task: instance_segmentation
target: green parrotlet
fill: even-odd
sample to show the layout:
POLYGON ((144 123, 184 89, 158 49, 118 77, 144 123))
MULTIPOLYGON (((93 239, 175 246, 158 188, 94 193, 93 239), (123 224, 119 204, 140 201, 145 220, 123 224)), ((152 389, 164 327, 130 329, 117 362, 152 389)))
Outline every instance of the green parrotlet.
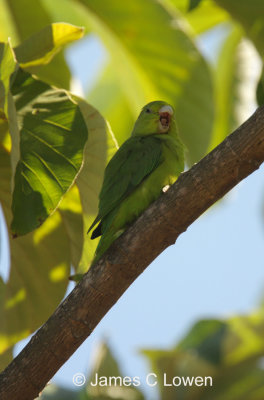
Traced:
POLYGON ((125 231, 151 203, 159 197, 162 192, 163 188, 174 183, 184 168, 184 146, 179 138, 173 108, 168 104, 162 101, 153 101, 143 108, 135 124, 130 138, 124 142, 109 162, 105 170, 103 182, 99 198, 99 212, 88 232, 97 225, 91 234, 92 239, 101 236, 92 264, 96 262, 114 241, 118 237, 125 231))

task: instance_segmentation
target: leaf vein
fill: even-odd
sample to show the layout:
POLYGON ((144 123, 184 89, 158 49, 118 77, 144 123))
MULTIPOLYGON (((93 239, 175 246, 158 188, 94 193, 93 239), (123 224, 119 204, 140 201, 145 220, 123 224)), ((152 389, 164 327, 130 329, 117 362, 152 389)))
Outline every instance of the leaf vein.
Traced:
MULTIPOLYGON (((23 160, 21 160, 21 163, 30 171, 34 174, 40 183, 47 195, 53 207, 54 209, 55 207, 55 206, 45 186, 40 178, 34 169, 33 169, 23 160)), ((26 179, 30 186, 33 191, 35 191, 30 183, 31 182, 27 179, 26 179)), ((25 179, 25 175, 23 172, 22 174, 25 179)))
POLYGON ((25 131, 37 140, 46 146, 55 153, 60 156, 70 164, 74 169, 77 173, 77 168, 73 162, 69 159, 62 153, 57 150, 50 144, 38 136, 33 133, 33 132, 28 129, 24 127, 25 131))

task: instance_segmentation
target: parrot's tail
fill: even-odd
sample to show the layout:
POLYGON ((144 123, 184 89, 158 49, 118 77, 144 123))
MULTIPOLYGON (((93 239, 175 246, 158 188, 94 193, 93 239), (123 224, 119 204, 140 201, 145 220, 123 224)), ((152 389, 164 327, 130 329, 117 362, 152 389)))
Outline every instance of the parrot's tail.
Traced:
POLYGON ((95 255, 91 263, 91 265, 94 265, 102 256, 108 249, 115 240, 123 233, 125 229, 121 229, 114 233, 114 234, 110 231, 106 233, 104 233, 100 240, 96 249, 95 255))
POLYGON ((102 222, 99 223, 99 224, 93 232, 92 231, 91 239, 94 239, 102 235, 102 222))

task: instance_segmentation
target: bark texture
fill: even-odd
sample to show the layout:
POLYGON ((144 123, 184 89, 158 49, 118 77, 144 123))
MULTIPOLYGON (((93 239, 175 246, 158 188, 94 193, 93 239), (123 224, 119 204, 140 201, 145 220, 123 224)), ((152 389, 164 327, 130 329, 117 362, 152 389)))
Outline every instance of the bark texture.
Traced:
POLYGON ((28 344, 0 375, 0 400, 30 400, 36 398, 40 392, 56 372, 90 334, 103 317, 132 283, 144 270, 165 248, 174 243, 180 234, 207 209, 238 183, 258 168, 264 160, 264 107, 260 107, 246 122, 227 138, 216 148, 188 171, 182 174, 174 185, 144 212, 136 222, 114 243, 97 264, 91 268, 82 280, 56 310, 46 323, 39 329, 28 344))

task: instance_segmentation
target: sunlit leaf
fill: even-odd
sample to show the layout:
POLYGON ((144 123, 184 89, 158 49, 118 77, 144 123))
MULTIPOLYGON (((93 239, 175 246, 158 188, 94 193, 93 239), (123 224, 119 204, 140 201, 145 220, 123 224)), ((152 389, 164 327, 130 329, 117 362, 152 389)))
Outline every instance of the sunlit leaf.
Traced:
POLYGON ((0 371, 4 370, 7 365, 12 361, 13 357, 13 347, 9 347, 7 350, 0 354, 0 371))
MULTIPOLYGON (((75 184, 66 194, 62 200, 59 206, 59 210, 62 216, 65 228, 70 240, 71 258, 71 262, 73 267, 77 270, 82 256, 84 242, 85 244, 86 236, 84 231, 83 218, 83 212, 78 189, 75 184)), ((88 264, 86 268, 87 270, 88 264)))
POLYGON ((3 1, 1 2, 0 23, 0 41, 3 42, 7 42, 8 38, 12 38, 12 43, 13 45, 18 42, 18 33, 14 24, 13 23, 12 18, 9 11, 8 2, 3 1))
POLYGON ((181 341, 177 346, 170 350, 144 350, 143 352, 148 358, 151 364, 151 370, 156 374, 160 385, 161 399, 165 400, 179 398, 186 400, 222 400, 226 399, 239 400, 243 398, 255 400, 262 398, 264 391, 264 371, 261 365, 264 353, 264 346, 262 338, 264 330, 264 316, 262 311, 247 317, 235 317, 225 321, 215 320, 209 320, 199 321, 181 341), (202 377, 203 385, 185 384, 187 378, 195 380, 196 377, 202 377), (172 385, 174 377, 176 377, 176 386, 172 385), (164 386, 164 378, 168 384, 172 386, 164 386))
MULTIPOLYGON (((115 72, 117 84, 121 86, 122 95, 129 106, 129 119, 135 121, 141 108, 149 101, 160 99, 172 103, 175 108, 180 132, 183 140, 189 149, 190 157, 192 161, 199 159, 206 151, 209 143, 213 119, 213 102, 212 83, 210 77, 210 70, 188 34, 188 27, 182 17, 178 14, 171 12, 159 2, 135 0, 131 2, 122 3, 118 0, 96 2, 88 0, 83 0, 79 2, 83 7, 83 12, 86 17, 88 29, 97 34, 105 45, 111 57, 111 66, 115 72)), ((112 126, 112 118, 107 101, 99 110, 109 121, 112 126)), ((122 132, 121 136, 127 138, 130 134, 130 130, 126 133, 122 132)), ((63 5, 67 7, 68 1, 62 0, 63 5)), ((126 118, 126 114, 119 117, 126 118)), ((125 109, 122 104, 121 110, 125 109)))
POLYGON ((247 0, 215 0, 218 4, 229 12, 234 19, 241 23, 241 24, 250 38, 256 46, 262 57, 264 56, 264 43, 263 39, 264 33, 264 4, 262 0, 251 0, 250 2, 247 0))
POLYGON ((242 39, 243 32, 239 26, 234 26, 225 40, 219 53, 214 73, 215 73, 216 115, 211 145, 211 149, 217 145, 229 134, 247 119, 251 115, 254 110, 256 83, 258 72, 258 68, 259 60, 256 52, 251 44, 242 39))
POLYGON ((81 394, 80 395, 80 391, 67 389, 62 387, 59 387, 53 384, 48 384, 44 389, 41 394, 40 399, 43 400, 85 400, 85 395, 81 394))
POLYGON ((20 156, 19 143, 20 143, 19 134, 17 123, 16 112, 13 98, 11 94, 11 86, 14 75, 17 68, 17 64, 15 61, 13 52, 9 43, 0 43, 0 122, 0 130, 2 138, 2 142, 7 143, 7 134, 9 130, 12 138, 12 146, 11 159, 13 175, 18 161, 20 156))
MULTIPOLYGON (((6 41, 10 36, 11 40, 12 46, 16 46, 20 44, 29 37, 48 25, 52 22, 51 18, 47 9, 41 0, 10 0, 6 2, 1 2, 1 13, 3 9, 8 18, 9 23, 5 25, 5 29, 1 32, 2 34, 2 40, 6 41)), ((54 57, 50 64, 44 66, 30 67, 29 72, 37 75, 42 79, 50 84, 67 89, 69 88, 70 78, 70 72, 65 61, 62 53, 60 53, 54 57)))
POLYGON ((192 11, 193 10, 199 6, 202 0, 189 0, 189 6, 188 11, 192 11))
POLYGON ((46 10, 48 10, 50 17, 53 23, 59 21, 63 21, 78 26, 85 26, 85 31, 87 34, 90 30, 87 24, 87 19, 86 14, 84 8, 82 4, 78 2, 70 0, 63 0, 63 6, 61 1, 47 0, 41 1, 45 6, 46 10))
POLYGON ((262 73, 260 77, 258 82, 256 94, 257 102, 259 106, 264 104, 264 74, 262 69, 262 73))
POLYGON ((0 43, 0 80, 1 84, 0 85, 0 100, 1 120, 5 117, 8 118, 8 96, 10 87, 10 83, 12 75, 16 69, 16 63, 14 59, 13 53, 9 43, 0 43))
POLYGON ((24 41, 14 49, 18 63, 24 68, 49 63, 53 57, 64 45, 81 38, 84 32, 83 28, 78 27, 70 24, 62 23, 54 23, 42 29, 24 41))
POLYGON ((189 350, 194 349, 200 357, 214 364, 220 364, 222 360, 222 352, 223 340, 225 336, 227 328, 227 324, 221 321, 215 320, 211 320, 207 321, 202 321, 197 323, 187 337, 182 340, 179 345, 179 350, 189 350))
POLYGON ((111 127, 115 133, 115 136, 120 146, 125 141, 132 130, 134 123, 133 114, 128 100, 122 87, 119 83, 119 81, 114 71, 113 65, 108 65, 105 69, 101 78, 98 83, 88 95, 89 102, 94 105, 97 109, 101 110, 105 118, 111 120, 111 127))
MULTIPOLYGON (((98 23, 94 26, 113 56, 114 65, 124 92, 132 108, 135 120, 142 106, 149 101, 161 98, 171 102, 175 107, 181 135, 190 152, 192 160, 197 159, 203 155, 207 147, 211 131, 213 114, 212 103, 212 89, 210 79, 210 73, 207 68, 206 64, 181 26, 181 18, 177 15, 170 15, 159 3, 135 1, 121 5, 116 1, 109 3, 105 1, 94 4, 89 0, 82 0, 83 4, 96 13, 100 19, 98 23), (145 23, 149 20, 150 24, 145 23)), ((108 118, 111 124, 111 116, 107 115, 108 118)))
MULTIPOLYGON (((199 5, 199 6, 193 9, 185 15, 186 19, 193 29, 196 34, 204 33, 205 32, 221 23, 225 22, 230 20, 230 16, 224 9, 220 7, 212 0, 203 0, 199 5)), ((177 0, 171 0, 176 3, 177 3, 177 0)))
POLYGON ((117 143, 112 132, 110 127, 101 115, 93 107, 83 100, 76 98, 80 107, 83 116, 89 132, 89 136, 84 151, 84 161, 82 169, 77 178, 76 182, 79 189, 84 221, 84 246, 78 272, 82 272, 86 271, 93 257, 99 239, 91 240, 87 232, 95 217, 98 211, 98 198, 102 183, 106 165, 117 149, 117 143))
POLYGON ((68 192, 60 204, 59 209, 64 221, 65 228, 70 238, 72 259, 72 263, 78 274, 75 278, 78 282, 81 273, 86 272, 94 255, 95 250, 99 239, 91 240, 87 232, 98 212, 98 197, 101 187, 106 164, 113 155, 117 148, 117 144, 110 127, 97 110, 85 101, 77 97, 73 97, 78 103, 88 130, 89 134, 88 140, 84 152, 84 159, 82 169, 76 180, 77 184, 68 192))
POLYGON ((122 384, 102 386, 98 385, 90 385, 89 382, 95 382, 95 374, 98 374, 99 377, 107 377, 105 378, 116 377, 121 382, 123 375, 116 360, 109 347, 105 343, 101 343, 99 348, 97 349, 96 356, 90 375, 87 380, 87 385, 86 390, 87 396, 87 400, 91 398, 100 400, 101 399, 107 400, 114 399, 122 399, 139 400, 143 400, 143 394, 132 384, 127 386, 122 384))
MULTIPOLYGON (((61 300, 67 288, 71 262, 69 240, 59 214, 55 212, 40 228, 29 234, 13 240, 9 228, 8 232, 11 258, 11 268, 9 280, 1 291, 0 320, 0 353, 7 351, 11 346, 37 329, 49 316, 61 300)), ((0 188, 0 196, 1 202, 8 229, 12 218, 10 209, 11 199, 11 178, 10 155, 0 146, 0 169, 1 173, 0 188)))
POLYGON ((44 221, 56 208, 62 197, 70 187, 79 171, 82 164, 84 145, 87 139, 87 129, 78 106, 66 92, 53 88, 41 81, 34 79, 31 75, 20 70, 12 89, 16 104, 21 135, 20 146, 21 157, 18 163, 15 176, 15 186, 13 195, 12 208, 13 213, 12 230, 14 235, 21 235, 31 231, 41 225, 44 221))
POLYGON ((185 19, 189 23, 193 30, 195 34, 203 33, 209 30, 217 25, 227 21, 231 19, 229 13, 222 8, 217 5, 214 0, 201 0, 203 1, 195 0, 192 1, 188 0, 162 0, 162 2, 170 7, 174 8, 176 13, 179 12, 183 14, 185 19), (191 4, 196 5, 198 6, 189 8, 191 4))

